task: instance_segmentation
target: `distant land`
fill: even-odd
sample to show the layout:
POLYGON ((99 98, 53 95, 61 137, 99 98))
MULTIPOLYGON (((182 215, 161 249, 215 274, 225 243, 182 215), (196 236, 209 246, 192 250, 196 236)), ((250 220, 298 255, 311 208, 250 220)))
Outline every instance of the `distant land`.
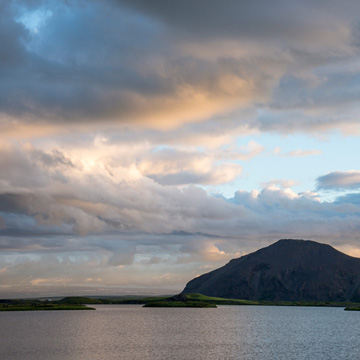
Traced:
POLYGON ((225 298, 264 301, 317 301, 340 302, 360 302, 360 259, 352 257, 338 251, 329 245, 307 240, 282 239, 269 246, 242 257, 232 260, 225 266, 195 278, 188 283, 182 293, 197 293, 209 296, 225 298))
POLYGON ((360 311, 360 303, 347 302, 295 301, 258 301, 212 297, 200 294, 181 294, 165 297, 160 296, 156 297, 138 298, 114 298, 108 297, 94 298, 77 296, 64 298, 59 300, 19 299, 0 299, 0 311, 32 311, 65 310, 96 310, 96 307, 89 307, 89 305, 143 305, 143 307, 165 307, 210 308, 215 308, 219 305, 236 305, 240 306, 249 305, 276 306, 301 306, 332 307, 342 307, 346 310, 355 310, 360 311))

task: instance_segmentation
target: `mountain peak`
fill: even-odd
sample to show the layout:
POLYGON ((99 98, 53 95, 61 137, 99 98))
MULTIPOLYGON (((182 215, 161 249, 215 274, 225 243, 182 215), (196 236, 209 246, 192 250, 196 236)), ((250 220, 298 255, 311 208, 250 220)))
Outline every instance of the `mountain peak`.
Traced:
POLYGON ((290 247, 324 247, 331 248, 335 250, 334 248, 327 244, 317 242, 312 240, 296 239, 281 239, 268 246, 269 247, 281 247, 285 246, 290 247))

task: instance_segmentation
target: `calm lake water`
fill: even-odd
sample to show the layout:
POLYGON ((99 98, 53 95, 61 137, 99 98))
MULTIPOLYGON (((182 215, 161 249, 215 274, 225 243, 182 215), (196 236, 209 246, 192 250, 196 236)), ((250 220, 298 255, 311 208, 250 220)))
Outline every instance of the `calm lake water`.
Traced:
POLYGON ((221 306, 216 309, 146 308, 135 305, 97 305, 97 311, 70 311, 4 312, 0 313, 0 360, 36 360, 69 359, 76 360, 149 359, 156 360, 160 359, 209 360, 213 359, 278 360, 319 360, 360 359, 360 312, 347 312, 340 308, 287 307, 237 306, 221 306))

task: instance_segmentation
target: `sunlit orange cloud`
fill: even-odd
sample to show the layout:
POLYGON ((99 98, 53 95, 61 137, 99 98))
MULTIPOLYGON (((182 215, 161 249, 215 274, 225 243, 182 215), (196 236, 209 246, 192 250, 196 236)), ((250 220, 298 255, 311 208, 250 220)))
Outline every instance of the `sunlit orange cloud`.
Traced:
MULTIPOLYGON (((84 122, 80 121, 71 123, 61 122, 49 122, 27 123, 20 119, 15 123, 0 123, 0 138, 8 140, 19 139, 28 140, 38 138, 43 138, 70 133, 87 133, 93 131, 120 130, 125 127, 139 129, 153 129, 166 132, 174 130, 185 124, 204 121, 220 113, 230 111, 238 106, 240 102, 236 99, 212 98, 207 98, 199 93, 192 99, 179 100, 175 99, 168 99, 160 100, 151 105, 147 104, 135 114, 122 116, 121 112, 116 118, 104 120, 84 122)), ((210 143, 212 140, 200 135, 202 142, 210 143)), ((249 99, 241 99, 245 102, 249 99)))
POLYGON ((210 79, 210 84, 195 83, 191 84, 185 81, 178 85, 173 92, 166 96, 141 95, 137 93, 121 92, 117 95, 119 100, 128 102, 127 109, 120 105, 103 110, 103 114, 99 114, 96 118, 85 119, 75 114, 72 120, 64 119, 58 114, 40 113, 39 118, 22 116, 18 118, 5 116, 0 117, 0 132, 2 138, 15 139, 25 139, 46 137, 58 134, 65 134, 69 132, 85 132, 121 128, 125 126, 130 127, 158 130, 168 132, 187 124, 209 120, 216 115, 226 113, 234 109, 249 106, 259 96, 256 83, 249 79, 245 79, 230 73, 216 75, 215 79, 210 79))
POLYGON ((20 119, 13 122, 3 121, 0 116, 0 139, 6 140, 19 139, 27 140, 27 139, 47 137, 50 136, 68 132, 69 130, 67 127, 56 124, 46 123, 28 123, 24 122, 20 119))
POLYGON ((241 256, 241 252, 233 253, 226 253, 225 251, 219 250, 219 249, 215 244, 209 243, 208 242, 201 250, 201 254, 204 260, 209 261, 221 261, 219 260, 226 261, 230 260, 233 258, 241 256))
POLYGON ((256 96, 254 85, 240 78, 227 76, 220 79, 218 85, 221 91, 213 92, 200 88, 196 88, 190 85, 185 85, 179 88, 177 94, 173 97, 148 99, 134 95, 135 101, 134 106, 138 107, 139 111, 133 115, 134 124, 164 131, 171 131, 185 124, 190 123, 205 121, 218 114, 229 112, 238 107, 242 107, 250 105, 256 96))

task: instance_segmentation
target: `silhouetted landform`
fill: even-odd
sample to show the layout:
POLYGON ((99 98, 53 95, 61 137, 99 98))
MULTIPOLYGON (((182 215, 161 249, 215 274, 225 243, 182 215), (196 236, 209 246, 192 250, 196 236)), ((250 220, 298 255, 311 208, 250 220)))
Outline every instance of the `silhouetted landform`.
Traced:
POLYGON ((198 277, 190 281, 183 290, 183 294, 196 293, 216 297, 259 301, 318 302, 360 302, 360 259, 349 256, 338 251, 329 245, 323 244, 308 240, 296 240, 288 239, 279 241, 255 252, 231 261, 223 267, 198 277))
POLYGON ((69 297, 66 297, 60 300, 56 301, 57 304, 67 304, 71 305, 88 304, 101 304, 103 303, 100 299, 87 297, 73 296, 69 297))

